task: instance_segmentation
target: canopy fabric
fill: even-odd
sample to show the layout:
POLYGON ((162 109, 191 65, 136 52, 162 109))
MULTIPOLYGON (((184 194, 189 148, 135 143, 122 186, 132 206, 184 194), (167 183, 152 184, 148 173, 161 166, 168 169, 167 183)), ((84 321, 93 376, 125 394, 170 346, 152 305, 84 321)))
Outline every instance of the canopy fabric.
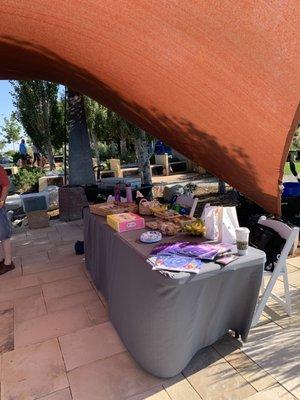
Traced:
POLYGON ((299 100, 300 77, 299 42, 299 25, 297 21, 297 0, 282 1, 246 0, 239 2, 232 0, 199 1, 195 0, 67 0, 2 0, 0 4, 0 79, 45 79, 63 83, 90 96, 170 145, 215 175, 226 181, 270 212, 280 213, 280 185, 284 164, 294 129, 300 117, 299 100))

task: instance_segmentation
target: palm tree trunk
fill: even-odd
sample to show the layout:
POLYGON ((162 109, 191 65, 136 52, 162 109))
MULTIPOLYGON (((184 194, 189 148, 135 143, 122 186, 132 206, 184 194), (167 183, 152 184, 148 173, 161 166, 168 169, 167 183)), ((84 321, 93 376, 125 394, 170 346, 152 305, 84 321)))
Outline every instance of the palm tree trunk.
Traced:
POLYGON ((121 138, 120 141, 120 150, 121 156, 123 156, 127 154, 127 143, 126 138, 121 138))
POLYGON ((95 184, 95 176, 93 170, 92 155, 89 138, 87 126, 83 95, 68 88, 69 122, 69 185, 91 185, 95 184))
POLYGON ((141 178, 141 180, 142 184, 147 185, 151 185, 152 183, 152 177, 150 163, 149 151, 147 138, 146 136, 146 132, 142 130, 140 130, 140 134, 135 143, 136 156, 137 156, 139 171, 141 178))

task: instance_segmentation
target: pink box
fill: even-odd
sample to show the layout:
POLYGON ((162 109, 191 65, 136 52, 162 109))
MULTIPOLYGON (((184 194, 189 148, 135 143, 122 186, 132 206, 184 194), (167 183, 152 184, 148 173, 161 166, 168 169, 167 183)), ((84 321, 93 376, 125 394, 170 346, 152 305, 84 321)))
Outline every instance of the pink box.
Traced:
POLYGON ((128 213, 112 214, 107 216, 107 224, 120 233, 123 232, 134 230, 141 229, 145 227, 145 219, 136 214, 130 212, 126 212, 128 213))

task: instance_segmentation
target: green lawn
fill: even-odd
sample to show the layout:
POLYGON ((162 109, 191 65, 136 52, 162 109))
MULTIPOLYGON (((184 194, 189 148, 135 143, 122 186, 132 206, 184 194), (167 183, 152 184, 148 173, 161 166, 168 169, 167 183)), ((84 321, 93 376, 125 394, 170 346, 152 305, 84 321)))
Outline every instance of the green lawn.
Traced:
MULTIPOLYGON (((289 167, 289 163, 285 163, 284 172, 284 174, 289 175, 291 175, 291 172, 289 167)), ((300 162, 298 162, 300 161, 296 162, 296 168, 299 174, 300 170, 300 162)))

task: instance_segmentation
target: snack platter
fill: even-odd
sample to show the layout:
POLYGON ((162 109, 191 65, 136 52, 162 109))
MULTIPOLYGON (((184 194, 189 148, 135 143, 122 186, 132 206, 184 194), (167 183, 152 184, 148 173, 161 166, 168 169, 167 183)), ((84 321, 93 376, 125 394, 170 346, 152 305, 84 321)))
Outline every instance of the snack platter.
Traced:
MULTIPOLYGON (((127 213, 134 213, 138 217, 140 215, 147 216, 145 223, 146 227, 152 229, 150 230, 158 231, 165 236, 174 236, 181 232, 185 232, 190 235, 203 236, 204 232, 201 226, 202 222, 192 217, 185 215, 181 215, 176 211, 167 209, 167 205, 161 204, 156 200, 149 201, 145 200, 141 201, 139 206, 135 203, 117 202, 99 203, 101 204, 90 205, 90 212, 97 215, 105 217, 111 215, 115 215, 127 213), (152 218, 149 220, 150 215, 152 218)), ((135 229, 138 229, 137 225, 135 229)))
POLYGON ((170 210, 164 210, 166 211, 156 212, 154 214, 155 216, 163 220, 166 220, 171 221, 176 220, 180 217, 181 217, 176 211, 170 210))
POLYGON ((125 203, 115 202, 113 203, 103 203, 91 205, 89 206, 90 210, 91 213, 105 217, 105 216, 113 214, 117 214, 125 212, 137 212, 137 205, 134 203, 125 203))

